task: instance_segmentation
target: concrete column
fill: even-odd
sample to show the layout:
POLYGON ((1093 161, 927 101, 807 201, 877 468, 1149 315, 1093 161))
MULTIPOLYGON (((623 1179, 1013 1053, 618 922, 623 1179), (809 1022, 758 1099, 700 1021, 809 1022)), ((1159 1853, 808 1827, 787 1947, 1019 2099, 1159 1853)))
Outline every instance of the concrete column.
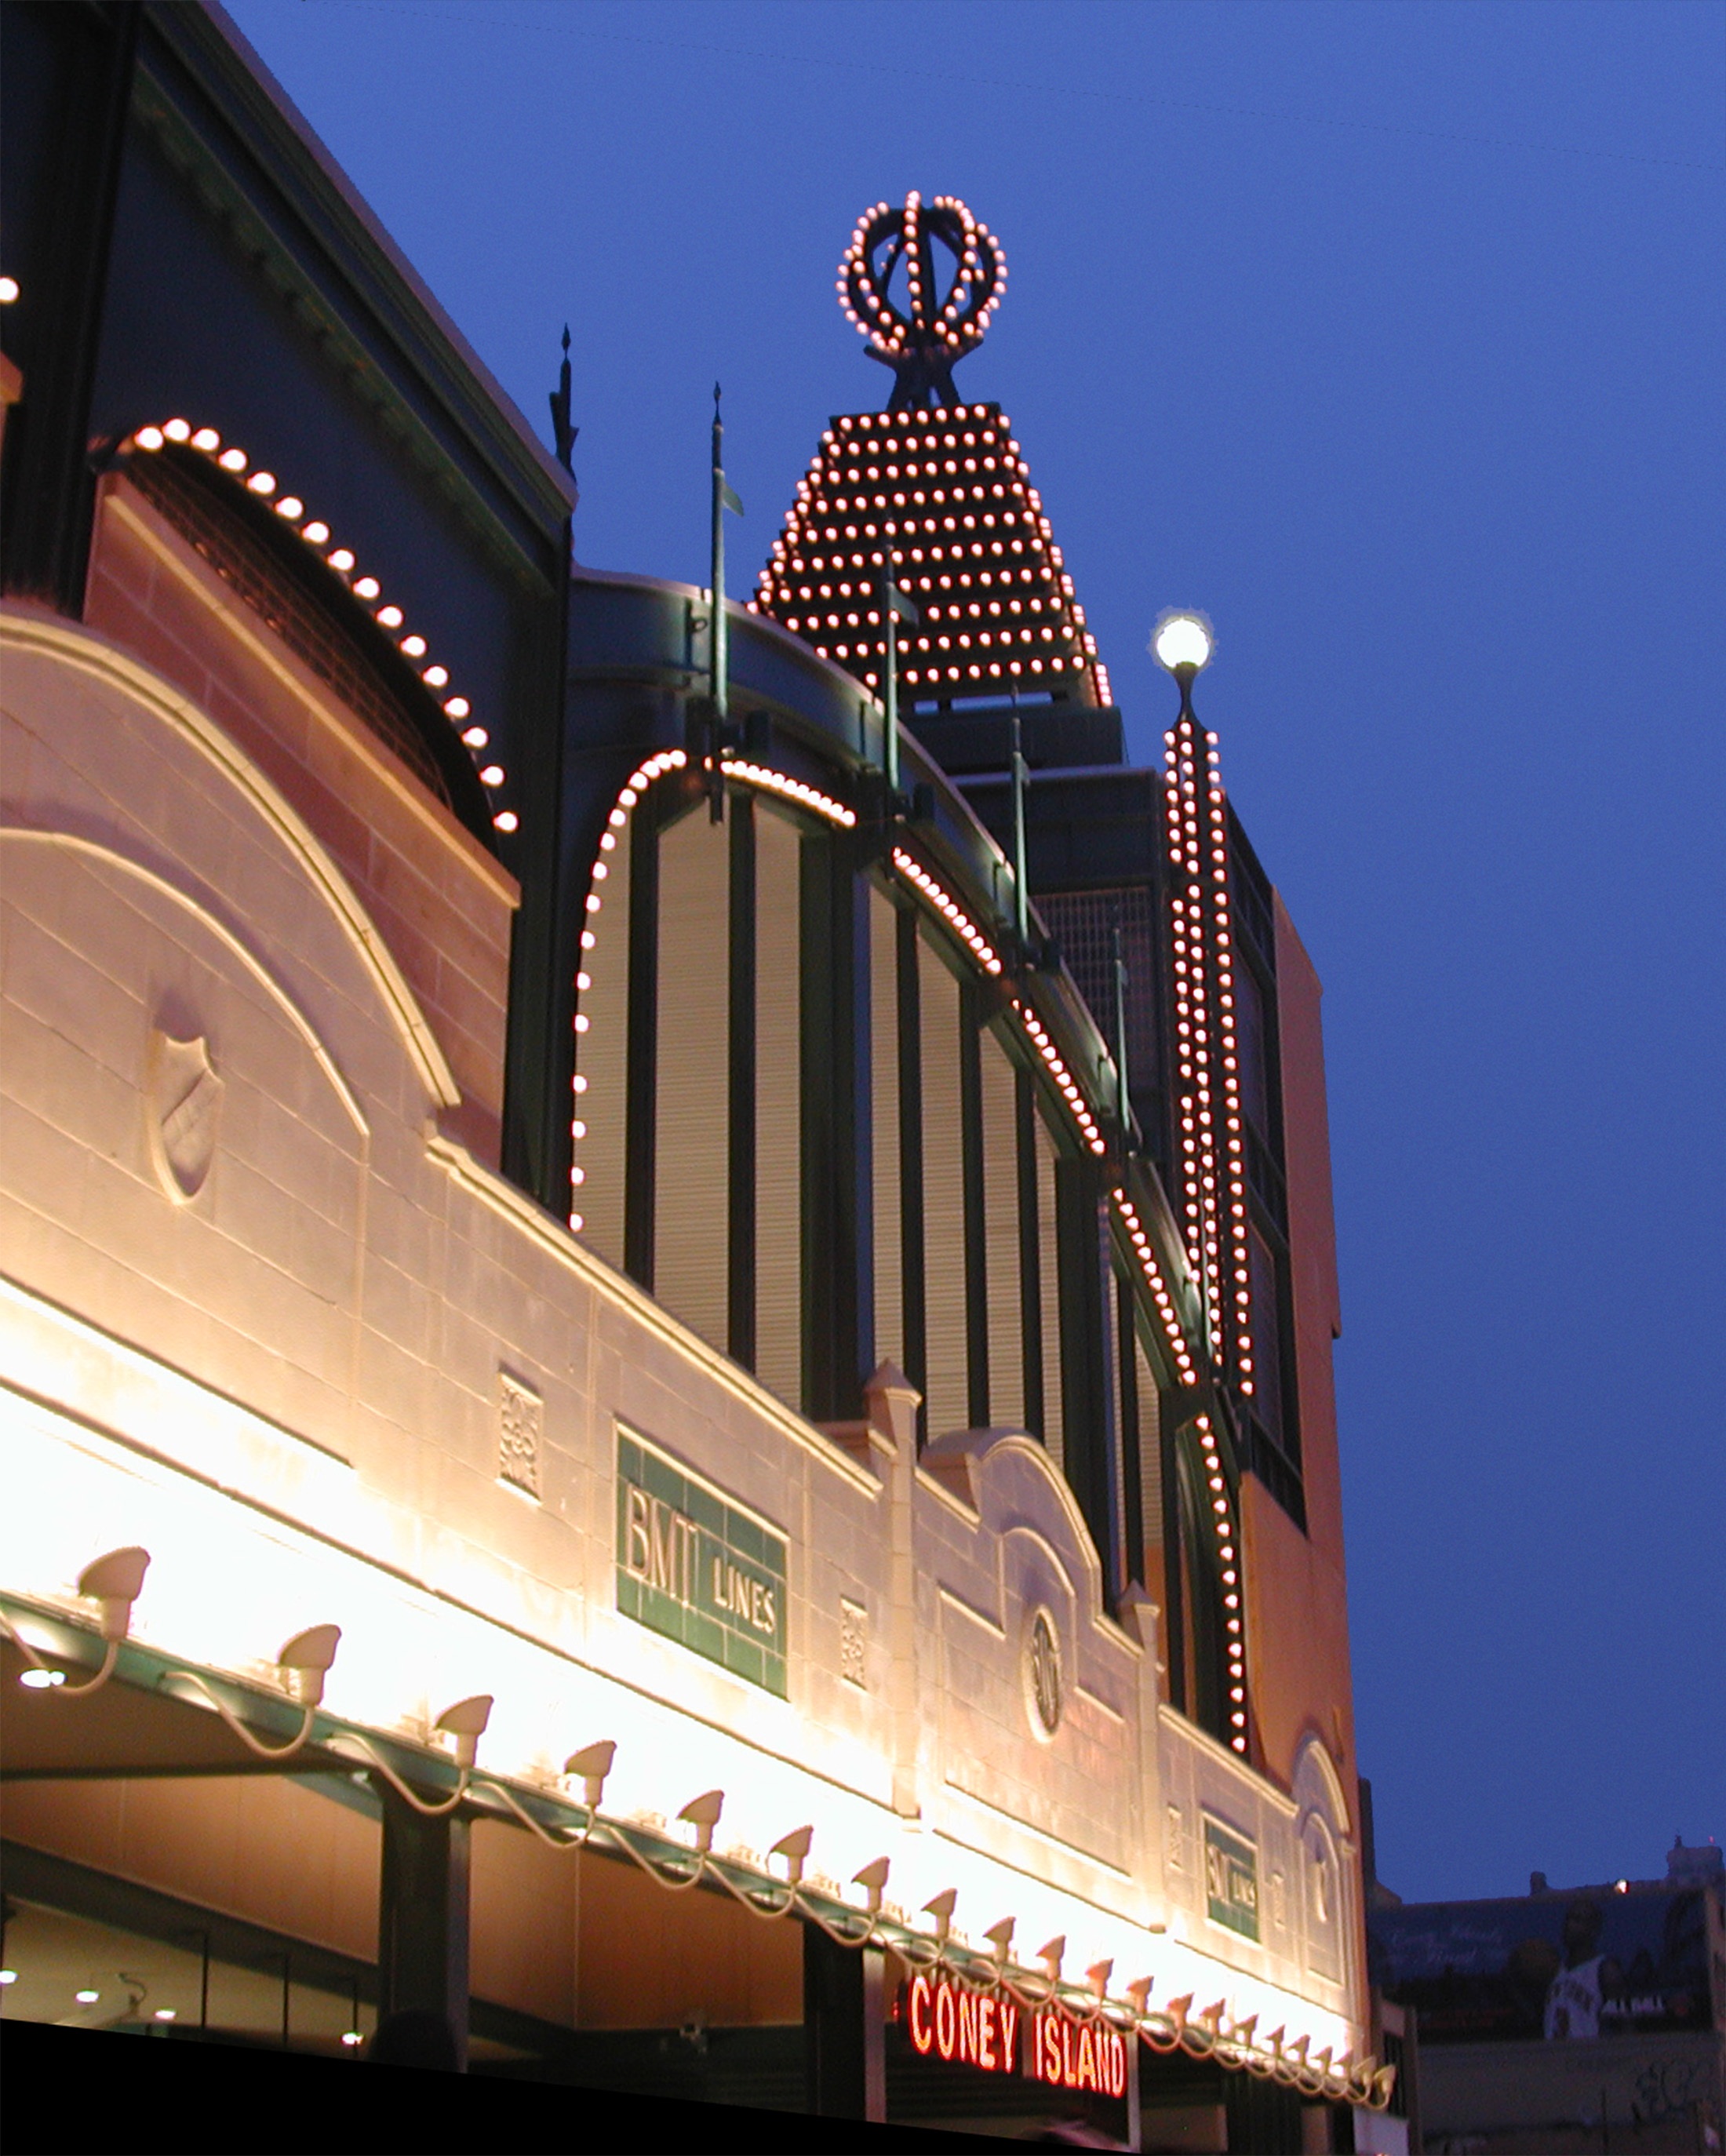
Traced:
POLYGON ((887 1606, 884 1614, 890 1654, 889 1698, 893 1733, 892 1805, 900 1815, 913 1819, 920 1815, 920 1755, 924 1736, 919 1697, 914 1500, 919 1392, 894 1366, 883 1363, 866 1384, 866 1433, 876 1468, 886 1484, 890 1548, 887 1606))
POLYGON ((1133 1907, 1143 1922, 1166 1922, 1169 1914, 1161 1779, 1159 1710, 1165 1667, 1160 1657, 1160 1609, 1135 1584, 1123 1593, 1117 1614, 1122 1629, 1141 1645, 1135 1703, 1138 1743, 1134 1762, 1132 1814, 1138 1856, 1132 1868, 1134 1876, 1133 1907))
POLYGON ((885 2060, 885 1955, 876 1948, 853 1948, 837 1944, 814 1923, 804 1926, 804 2000, 808 2111, 822 2116, 884 2122, 886 2115, 885 2060))
POLYGON ((469 2025, 470 1825, 458 1815, 425 1818, 376 1778, 383 1813, 378 1936, 379 2019, 410 2010, 432 2013, 446 2021, 452 2035, 458 2071, 466 2071, 469 2025))

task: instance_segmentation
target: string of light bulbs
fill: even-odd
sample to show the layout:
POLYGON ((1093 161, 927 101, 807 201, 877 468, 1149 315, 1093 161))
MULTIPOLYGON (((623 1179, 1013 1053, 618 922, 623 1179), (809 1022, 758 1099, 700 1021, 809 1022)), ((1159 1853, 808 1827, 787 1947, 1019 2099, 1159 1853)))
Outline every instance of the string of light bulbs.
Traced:
MULTIPOLYGON (((675 1815, 689 1830, 688 1843, 660 1856, 636 1825, 600 1810, 619 1746, 603 1738, 567 1757, 553 1789, 478 1769, 478 1753, 495 1702, 484 1693, 454 1702, 432 1723, 424 1758, 455 1779, 435 1797, 424 1796, 379 1743, 404 1757, 403 1741, 346 1725, 324 1707, 324 1691, 341 1642, 339 1627, 319 1625, 294 1636, 277 1656, 278 1690, 213 1672, 170 1667, 160 1677, 171 1691, 191 1686, 262 1757, 280 1758, 304 1745, 376 1771, 420 1814, 435 1818, 465 1804, 499 1806, 553 1850, 574 1855, 591 1847, 627 1857, 666 1892, 712 1886, 763 1920, 809 1920, 843 1948, 891 1950, 915 1969, 943 1970, 974 1991, 1010 1999, 1025 2010, 1056 2012, 1075 2023, 1134 2036, 1153 2051, 1215 2060, 1320 2099, 1384 2110, 1394 2092, 1397 2070, 1372 2057, 1335 2059, 1330 2046, 1312 2056, 1310 2037, 1287 2041, 1285 2029, 1259 2042, 1256 2015, 1238 2018, 1222 1998, 1194 2015, 1191 1992, 1152 2009, 1155 1979, 1143 1976, 1112 1994, 1112 1960, 1092 1964, 1081 1985, 1063 1978, 1066 1938, 1053 1938, 1037 1951, 1040 1977, 1010 1955, 1016 1921, 1009 1915, 985 1933, 994 1951, 984 1956, 954 1935, 955 1889, 943 1889, 922 1906, 923 1924, 886 1905, 891 1860, 883 1855, 858 1868, 849 1884, 863 1891, 860 1908, 830 1881, 819 1893, 806 1871, 816 1830, 804 1825, 779 1837, 763 1860, 740 1849, 714 1851, 726 1792, 714 1788, 690 1799, 675 1815), (266 1744, 247 1729, 245 1710, 285 1699, 302 1710, 302 1732, 288 1748, 266 1744)), ((102 1682, 113 1672, 151 1562, 147 1550, 131 1547, 96 1559, 79 1575, 80 1597, 99 1603, 102 1682)), ((95 1687, 64 1685, 61 1650, 51 1663, 8 1614, 0 1613, 0 1628, 27 1661, 23 1681, 68 1702, 95 1687)))
MULTIPOLYGON (((378 578, 362 570, 351 547, 336 543, 330 526, 311 513, 300 496, 284 490, 273 471, 253 465, 245 450, 223 440, 219 430, 177 417, 139 428, 129 438, 129 447, 147 454, 158 454, 171 444, 203 456, 248 493, 268 505, 394 644, 439 702, 473 758, 477 776, 490 796, 496 797, 508 782, 505 767, 485 753, 491 746, 487 728, 475 717, 469 697, 459 693, 444 694, 450 684, 449 669, 429 655, 426 637, 407 626, 402 608, 385 598, 378 578)), ((491 824, 501 833, 512 834, 520 827, 518 813, 493 802, 491 824)))

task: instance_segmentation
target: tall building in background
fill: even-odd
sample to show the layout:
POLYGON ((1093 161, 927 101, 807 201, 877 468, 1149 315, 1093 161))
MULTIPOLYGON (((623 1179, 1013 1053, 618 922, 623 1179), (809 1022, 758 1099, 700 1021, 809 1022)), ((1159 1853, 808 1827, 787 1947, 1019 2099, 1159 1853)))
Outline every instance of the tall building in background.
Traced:
POLYGON ((417 2013, 470 2072, 1011 2133, 1074 2117, 1131 2147, 1405 2147, 1367 1975, 1329 1351, 1337 1319, 1317 981, 1228 804, 1216 741, 1184 711, 1160 772, 1126 767, 1119 711, 1009 424, 953 387, 1005 276, 995 242, 954 199, 869 213, 842 265, 845 297, 893 375, 888 409, 835 418, 749 608, 688 588, 571 565, 573 490, 218 10, 13 6, 6 14, 4 806, 0 1301, 8 2018, 342 2051, 417 2013))

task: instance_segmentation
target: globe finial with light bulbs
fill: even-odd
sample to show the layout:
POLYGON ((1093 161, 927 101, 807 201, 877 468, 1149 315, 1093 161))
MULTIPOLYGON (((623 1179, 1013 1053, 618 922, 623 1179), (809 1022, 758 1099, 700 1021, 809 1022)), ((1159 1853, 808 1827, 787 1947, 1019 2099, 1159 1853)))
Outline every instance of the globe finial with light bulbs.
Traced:
POLYGON ((999 243, 961 200, 943 195, 927 203, 914 191, 900 208, 881 201, 862 213, 839 269, 838 289, 841 310, 866 340, 867 355, 894 370, 896 381, 888 409, 940 408, 958 404, 952 379, 952 367, 979 342, 999 303, 1008 272, 999 243), (905 271, 903 305, 891 296, 896 272, 905 271), (936 243, 950 259, 943 265, 937 262, 936 243))

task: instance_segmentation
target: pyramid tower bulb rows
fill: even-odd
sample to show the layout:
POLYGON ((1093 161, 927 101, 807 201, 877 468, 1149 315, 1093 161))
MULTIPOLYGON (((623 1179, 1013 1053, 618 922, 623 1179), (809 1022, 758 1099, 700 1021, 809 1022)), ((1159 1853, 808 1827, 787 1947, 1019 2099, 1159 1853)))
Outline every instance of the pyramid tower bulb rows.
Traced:
POLYGON ((890 559, 895 583, 917 605, 920 620, 896 639, 899 692, 912 706, 1026 695, 1088 706, 1109 706, 1111 686, 1011 424, 995 403, 908 403, 905 386, 928 368, 922 343, 945 331, 946 366, 979 341, 1005 273, 994 241, 954 198, 930 206, 954 224, 955 288, 939 308, 932 305, 927 227, 934 221, 913 194, 901 212, 878 204, 860 223, 841 268, 841 300, 850 320, 860 295, 894 331, 872 336, 870 354, 897 369, 898 384, 887 411, 835 416, 803 480, 749 605, 807 641, 876 693, 882 689, 887 636, 882 587, 890 559), (886 289, 902 253, 912 265, 912 316, 907 321, 886 303, 886 289))

